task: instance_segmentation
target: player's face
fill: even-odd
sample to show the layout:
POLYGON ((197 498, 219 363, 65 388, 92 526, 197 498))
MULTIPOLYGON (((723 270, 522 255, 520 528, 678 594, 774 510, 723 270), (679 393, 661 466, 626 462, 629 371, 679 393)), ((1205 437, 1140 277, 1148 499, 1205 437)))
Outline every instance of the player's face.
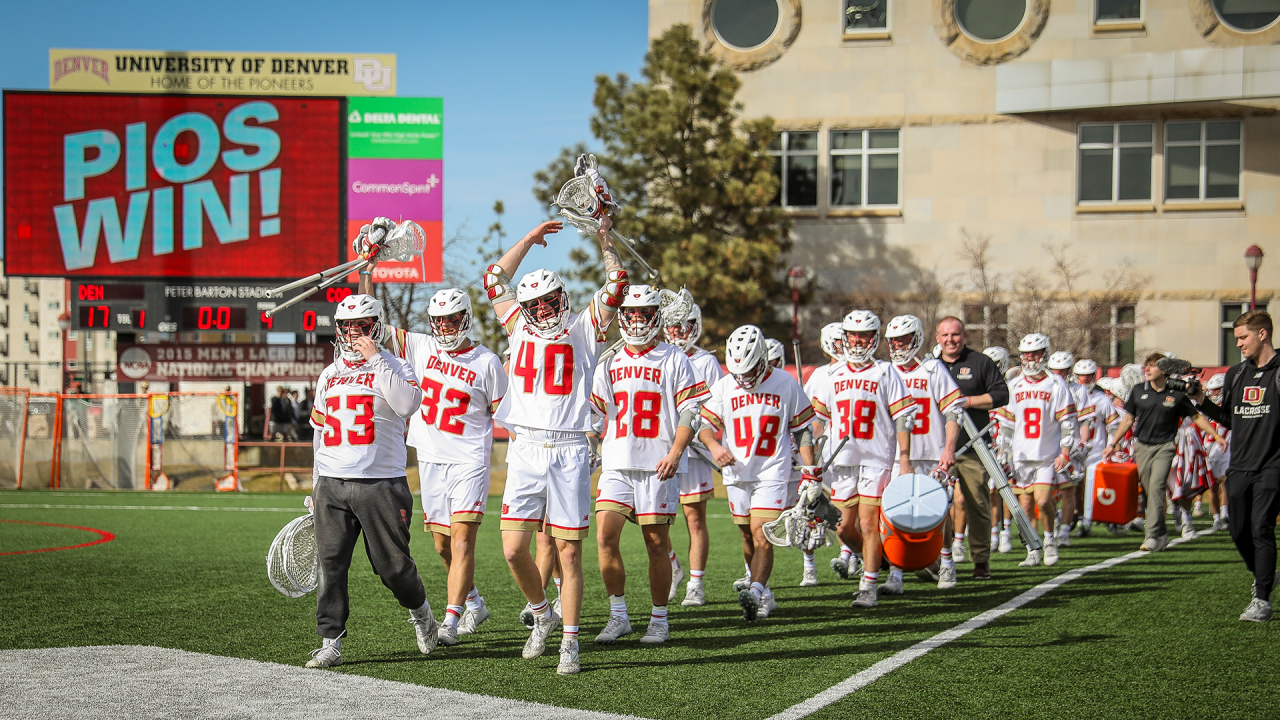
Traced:
POLYGON ((1206 395, 1208 399, 1216 404, 1221 405, 1224 393, 1224 389, 1222 388, 1211 390, 1206 390, 1206 395))
POLYGON ((1156 381, 1165 377, 1165 374, 1159 370, 1158 366, 1154 363, 1150 363, 1143 366, 1146 381, 1156 381))
POLYGON ((650 327, 656 316, 658 311, 657 307, 648 306, 644 307, 622 307, 621 320, 628 329, 635 329, 634 334, 640 334, 640 332, 650 327))
POLYGON ((850 348, 859 349, 866 349, 872 347, 877 334, 876 331, 849 331, 845 333, 846 338, 846 342, 850 348))
POLYGON ((948 355, 957 355, 965 345, 966 338, 963 327, 960 323, 953 320, 942 322, 938 327, 935 341, 941 346, 944 353, 948 355))
POLYGON ((360 337, 366 337, 371 336, 377 319, 370 317, 365 318, 347 319, 337 321, 337 330, 349 344, 360 337))
POLYGON ((456 335, 461 329, 465 323, 466 315, 466 311, 461 311, 450 315, 442 316, 431 316, 430 322, 433 333, 439 336, 449 336, 456 335))
POLYGON ((686 340, 691 337, 693 328, 693 322, 679 324, 669 325, 664 330, 666 336, 669 340, 682 341, 686 340))
POLYGON ((914 336, 910 335, 888 338, 889 349, 893 352, 901 352, 909 350, 913 344, 914 336))
POLYGON ((1033 351, 1020 353, 1020 358, 1023 365, 1040 363, 1045 358, 1045 350, 1037 350, 1033 351))
POLYGON ((567 301, 563 290, 538 297, 521 304, 528 320, 539 325, 554 323, 562 311, 567 301))
POLYGON ((1068 369, 1051 369, 1051 372, 1061 377, 1066 378, 1068 377, 1068 369))
POLYGON ((1076 374, 1076 380, 1080 385, 1089 386, 1096 382, 1095 376, 1091 374, 1076 374))

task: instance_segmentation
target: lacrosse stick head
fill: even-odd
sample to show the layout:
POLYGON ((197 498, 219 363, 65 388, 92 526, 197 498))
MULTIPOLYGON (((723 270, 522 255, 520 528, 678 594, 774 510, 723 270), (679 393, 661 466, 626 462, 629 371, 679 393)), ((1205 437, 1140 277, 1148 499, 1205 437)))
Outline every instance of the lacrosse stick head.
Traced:
POLYGON ((683 288, 678 292, 667 290, 661 290, 660 307, 664 336, 667 342, 685 351, 696 345, 702 331, 701 312, 688 289, 683 288))
POLYGON ((286 597, 299 598, 313 591, 318 585, 318 564, 311 502, 309 495, 304 502, 308 510, 307 514, 290 521, 277 535, 270 546, 266 560, 269 582, 286 597))
POLYGON ((1120 375, 1121 387, 1123 394, 1121 400, 1126 401, 1133 387, 1144 382, 1143 366, 1132 363, 1124 366, 1121 371, 1120 375))
MULTIPOLYGON (((403 220, 393 226, 381 242, 377 260, 405 262, 422 254, 427 246, 425 232, 420 225, 411 220, 403 220)), ((355 255, 365 255, 373 250, 368 239, 369 226, 365 226, 351 245, 355 255)))

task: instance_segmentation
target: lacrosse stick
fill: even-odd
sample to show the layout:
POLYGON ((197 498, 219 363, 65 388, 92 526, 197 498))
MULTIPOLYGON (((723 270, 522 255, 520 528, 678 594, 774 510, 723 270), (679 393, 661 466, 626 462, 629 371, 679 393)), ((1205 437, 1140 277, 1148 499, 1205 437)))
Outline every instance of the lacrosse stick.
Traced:
MULTIPOLYGON (((988 444, 983 442, 972 443, 972 447, 992 479, 1005 505, 1009 509, 1018 528, 1020 540, 1029 550, 1041 550, 1042 543, 1030 520, 1023 511, 1021 505, 1009 484, 1008 479, 988 444)), ((961 427, 973 438, 982 438, 981 434, 966 411, 959 414, 961 427)))
POLYGON ((798 337, 792 339, 793 352, 796 370, 797 370, 797 380, 803 385, 804 381, 803 374, 803 367, 801 362, 800 347, 800 341, 798 337))
POLYGON ((996 423, 996 421, 992 420, 976 435, 971 436, 970 440, 963 445, 960 449, 955 452, 955 456, 957 459, 966 452, 973 447, 976 442, 990 430, 991 430, 996 423))
POLYGON ((303 502, 309 513, 289 522, 277 535, 270 546, 266 561, 269 580, 276 589, 289 598, 299 598, 317 588, 319 576, 312 501, 309 495, 303 502))
MULTIPOLYGON (((598 172, 595 155, 581 155, 575 163, 575 177, 563 185, 552 207, 567 222, 585 234, 594 234, 599 231, 603 217, 611 214, 611 209, 621 209, 609 193, 607 184, 598 172)), ((608 234, 612 240, 626 249, 643 268, 652 282, 660 281, 660 275, 637 251, 634 241, 611 229, 608 234)))
POLYGON ((370 266, 376 260, 384 260, 404 262, 420 255, 426 248, 426 236, 422 228, 413 220, 406 220, 394 225, 389 233, 380 227, 363 226, 360 234, 353 242, 353 250, 360 258, 319 272, 307 277, 273 289, 269 294, 277 296, 300 287, 312 286, 298 295, 265 312, 266 317, 272 317, 277 312, 300 302, 314 293, 338 282, 348 273, 362 266, 370 266))
POLYGON ((840 513, 830 502, 819 483, 814 483, 805 489, 796 505, 784 511, 778 518, 763 525, 762 529, 767 541, 776 546, 797 548, 810 553, 821 547, 835 544, 834 529, 840 522, 840 513), (779 525, 782 529, 782 535, 778 534, 779 525))

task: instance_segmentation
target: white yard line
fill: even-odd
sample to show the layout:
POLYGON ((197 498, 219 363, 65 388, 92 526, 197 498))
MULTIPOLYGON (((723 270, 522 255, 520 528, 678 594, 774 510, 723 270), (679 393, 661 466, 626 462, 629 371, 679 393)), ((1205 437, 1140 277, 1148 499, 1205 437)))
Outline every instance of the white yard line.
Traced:
POLYGON ((306 509, 300 506, 287 508, 271 507, 217 507, 195 506, 157 505, 117 505, 33 504, 11 503, 9 504, 0 504, 0 509, 64 509, 87 510, 150 510, 173 511, 218 511, 241 512, 291 512, 299 515, 305 514, 306 509))
MULTIPOLYGON (((796 720, 812 714, 871 684, 876 680, 937 648, 941 647, 1043 596, 1054 589, 1090 573, 1112 567, 1127 561, 1149 555, 1146 551, 1135 551, 1088 566, 1068 571, 1034 587, 993 609, 989 610, 878 662, 834 686, 773 716, 768 720, 796 720)), ((1170 547, 1186 542, 1184 538, 1179 537, 1170 541, 1170 547)), ((1197 537, 1214 533, 1213 529, 1197 533, 1197 537)))

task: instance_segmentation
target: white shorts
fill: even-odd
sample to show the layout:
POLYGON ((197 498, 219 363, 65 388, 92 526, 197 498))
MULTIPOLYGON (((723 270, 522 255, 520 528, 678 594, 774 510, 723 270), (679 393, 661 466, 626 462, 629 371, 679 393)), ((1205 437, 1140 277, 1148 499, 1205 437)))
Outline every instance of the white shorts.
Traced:
POLYGON ((490 468, 482 464, 439 463, 419 462, 421 492, 426 530, 449 535, 451 524, 457 522, 480 523, 485 512, 490 484, 490 468))
POLYGON ((878 506, 884 489, 891 479, 892 473, 888 469, 866 466, 832 466, 833 477, 831 481, 833 505, 843 508, 852 507, 859 504, 878 506))
POLYGON ((914 473, 921 474, 932 477, 933 472, 939 465, 939 460, 913 460, 911 462, 914 473))
POLYGON ((775 519, 789 506, 790 483, 786 481, 771 481, 763 482, 739 479, 735 484, 726 486, 733 523, 740 525, 749 525, 752 517, 775 519))
POLYGON ((707 463, 699 457, 694 456, 687 458, 687 472, 678 473, 675 479, 678 481, 679 500, 680 504, 694 504, 707 501, 712 498, 714 489, 714 478, 712 466, 707 463))
POLYGON ((1033 486, 1043 486, 1051 488, 1056 485, 1056 474, 1053 467, 1053 461, 1044 462, 1014 461, 1013 466, 1014 477, 1010 481, 1016 493, 1025 494, 1030 492, 1033 486))
POLYGON ((584 539, 588 534, 591 503, 589 449, 584 433, 576 433, 522 429, 508 447, 507 460, 508 466, 500 526, 502 530, 537 531, 545 528, 550 536, 566 539, 584 539))
POLYGON ((679 503, 678 480, 674 477, 659 482, 655 471, 625 470, 603 470, 599 478, 596 511, 611 511, 620 513, 628 519, 641 525, 671 524, 674 520, 679 503))

